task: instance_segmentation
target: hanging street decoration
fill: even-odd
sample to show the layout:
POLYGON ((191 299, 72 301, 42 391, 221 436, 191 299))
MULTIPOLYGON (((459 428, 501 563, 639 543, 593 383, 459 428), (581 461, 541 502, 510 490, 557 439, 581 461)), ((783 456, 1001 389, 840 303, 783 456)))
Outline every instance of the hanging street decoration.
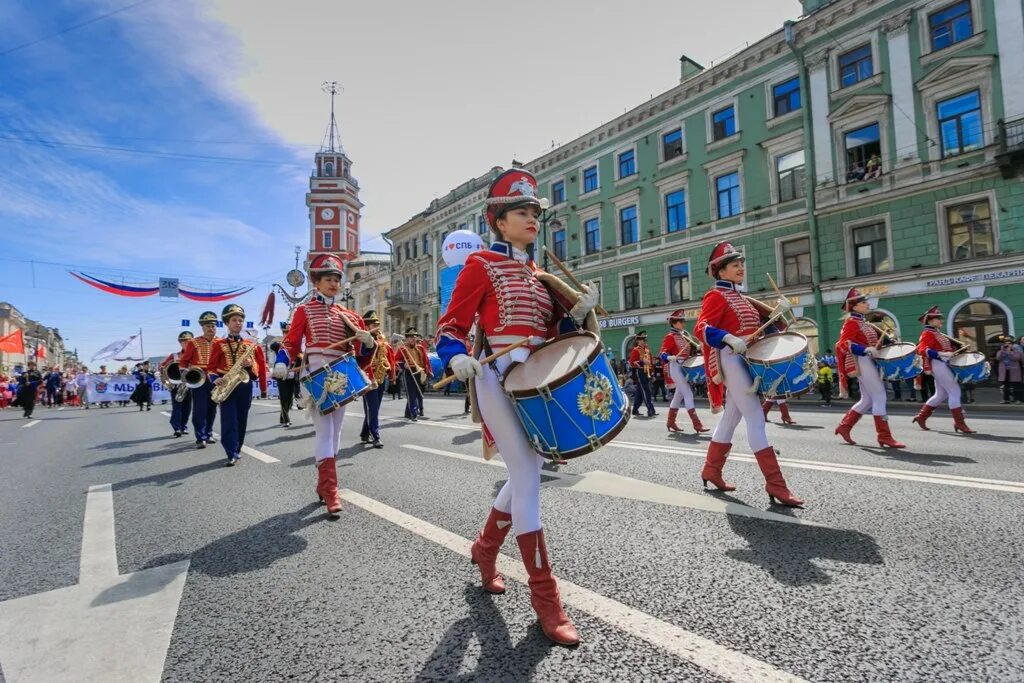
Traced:
POLYGON ((82 282, 107 293, 125 297, 138 298, 152 296, 157 294, 168 295, 173 288, 180 296, 193 301, 212 302, 225 301, 245 294, 252 291, 252 287, 215 291, 208 291, 192 290, 174 280, 167 278, 161 279, 161 283, 152 285, 126 284, 120 284, 89 275, 84 273, 69 271, 71 275, 82 282), (165 285, 162 290, 161 284, 165 285))

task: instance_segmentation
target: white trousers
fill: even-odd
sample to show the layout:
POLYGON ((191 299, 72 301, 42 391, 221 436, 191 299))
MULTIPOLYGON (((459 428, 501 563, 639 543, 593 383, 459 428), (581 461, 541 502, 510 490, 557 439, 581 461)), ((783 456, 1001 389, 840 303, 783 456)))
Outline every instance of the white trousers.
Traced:
POLYGON ((677 362, 670 362, 669 367, 670 375, 675 385, 673 397, 670 404, 670 408, 674 409, 678 409, 683 406, 688 410, 695 408, 693 393, 690 386, 683 373, 681 365, 677 362))
POLYGON ((721 369, 723 373, 726 390, 724 411, 712 435, 712 441, 720 443, 732 443, 733 435, 741 419, 745 420, 749 448, 756 452, 768 447, 765 419, 760 400, 756 393, 748 393, 753 385, 751 376, 744 360, 727 347, 721 350, 721 369))
MULTIPOLYGON (((540 474, 544 459, 534 451, 510 401, 504 393, 498 376, 490 366, 485 365, 482 375, 474 380, 479 409, 488 429, 495 440, 502 459, 507 466, 509 477, 493 503, 495 508, 502 512, 511 513, 515 534, 520 535, 541 529, 540 506, 540 474)), ((520 348, 497 360, 499 371, 504 372, 513 360, 525 360, 529 353, 524 349, 520 348)))
POLYGON ((961 407, 961 388, 952 372, 944 361, 933 359, 931 364, 935 387, 935 393, 926 403, 934 409, 947 400, 950 410, 961 407))
POLYGON ((858 355, 855 359, 858 367, 858 381, 861 397, 852 409, 862 415, 870 412, 875 416, 886 416, 887 393, 881 379, 877 367, 871 358, 858 355))
MULTIPOLYGON (((310 408, 311 417, 315 432, 314 439, 314 457, 318 463, 325 459, 335 457, 340 447, 341 433, 347 404, 327 415, 321 415, 315 406, 310 408)), ((313 372, 321 368, 325 364, 323 356, 319 354, 311 354, 309 360, 309 372, 313 372)), ((329 360, 334 360, 337 356, 332 356, 329 360)))

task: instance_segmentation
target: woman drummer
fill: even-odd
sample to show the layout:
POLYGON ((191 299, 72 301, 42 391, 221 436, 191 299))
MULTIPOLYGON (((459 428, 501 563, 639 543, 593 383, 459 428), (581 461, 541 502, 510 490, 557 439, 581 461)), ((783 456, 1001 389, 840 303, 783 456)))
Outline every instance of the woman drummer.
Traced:
POLYGON ((934 306, 918 319, 925 325, 919 338, 918 351, 923 361, 924 373, 932 375, 935 385, 935 393, 921 408, 919 412, 913 419, 922 429, 927 431, 926 421, 940 404, 947 401, 954 420, 955 431, 967 434, 976 433, 966 423, 961 403, 961 390, 956 378, 948 366, 948 362, 955 353, 951 339, 937 329, 944 317, 938 306, 934 306))
POLYGON ((511 403, 502 390, 501 376, 512 362, 525 362, 531 351, 560 333, 576 330, 578 320, 596 330, 596 319, 591 313, 599 301, 596 286, 584 286, 580 295, 552 276, 537 269, 529 252, 538 235, 541 205, 536 195, 536 180, 528 171, 513 169, 501 174, 491 185, 486 202, 486 216, 495 240, 488 250, 471 253, 459 275, 450 302, 437 327, 436 347, 439 357, 460 382, 472 379, 473 407, 482 416, 485 445, 497 445, 510 476, 496 498, 482 531, 472 546, 472 559, 479 567, 484 589, 491 593, 504 593, 504 579, 496 570, 496 559, 511 523, 529 578, 532 604, 545 636, 562 646, 579 643, 578 633, 563 609, 550 564, 540 517, 540 472, 544 459, 533 449, 511 403), (496 352, 527 337, 528 342, 484 368, 477 359, 487 352, 496 352), (469 354, 469 333, 476 319, 477 331, 473 355, 469 354))
POLYGON ((865 316, 870 310, 868 298, 855 288, 848 291, 843 308, 849 314, 842 328, 836 349, 840 386, 840 396, 846 397, 848 377, 858 377, 862 397, 846 414, 834 432, 850 444, 856 445, 849 433, 862 416, 869 411, 873 414, 877 440, 881 447, 905 448, 905 444, 894 440, 889 427, 886 407, 887 393, 874 360, 882 340, 877 330, 866 321, 865 316))
MULTIPOLYGON (((715 286, 704 295, 695 333, 702 343, 708 381, 707 386, 713 412, 721 411, 725 392, 724 412, 712 435, 701 476, 704 485, 710 482, 720 491, 733 491, 736 487, 723 480, 722 471, 732 444, 733 434, 741 418, 745 420, 748 443, 765 478, 770 501, 793 507, 801 507, 804 503, 789 491, 777 461, 775 449, 768 444, 764 414, 753 385, 751 375, 742 357, 747 349, 746 339, 759 330, 768 318, 779 316, 791 307, 787 300, 780 298, 778 308, 773 311, 765 305, 742 295, 738 290, 745 278, 745 257, 728 242, 721 242, 711 252, 707 272, 715 281, 715 286)), ((776 329, 785 329, 781 320, 775 324, 776 329)), ((775 331, 770 328, 760 333, 775 331)))
MULTIPOLYGON (((337 256, 327 254, 315 257, 310 264, 310 276, 316 289, 313 298, 295 308, 289 331, 283 339, 277 355, 273 375, 278 380, 286 377, 292 359, 297 358, 304 344, 309 373, 314 372, 349 353, 359 357, 371 354, 375 343, 361 316, 341 305, 337 298, 343 275, 343 264, 337 256), (334 345, 354 336, 354 340, 341 345, 334 345)), ((338 450, 345 411, 343 406, 326 415, 321 415, 315 405, 311 405, 310 412, 315 431, 314 452, 318 473, 317 494, 326 505, 329 513, 335 515, 341 511, 341 499, 339 494, 335 457, 338 450)))
POLYGON ((685 309, 678 309, 671 314, 668 319, 670 330, 664 337, 660 350, 661 361, 668 369, 675 388, 668 413, 667 428, 670 432, 682 432, 675 421, 680 407, 685 406, 695 431, 699 434, 710 430, 703 427, 695 408, 693 393, 682 369, 682 363, 692 355, 693 346, 685 333, 685 309))

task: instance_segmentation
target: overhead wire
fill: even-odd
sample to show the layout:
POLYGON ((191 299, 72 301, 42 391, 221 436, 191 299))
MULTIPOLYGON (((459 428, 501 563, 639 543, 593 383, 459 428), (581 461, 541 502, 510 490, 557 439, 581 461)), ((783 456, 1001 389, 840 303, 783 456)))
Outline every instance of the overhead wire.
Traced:
POLYGON ((21 44, 10 47, 0 52, 0 57, 8 55, 12 53, 52 39, 87 26, 109 18, 139 6, 152 2, 154 0, 138 0, 140 1, 129 4, 94 17, 63 28, 55 32, 21 44))

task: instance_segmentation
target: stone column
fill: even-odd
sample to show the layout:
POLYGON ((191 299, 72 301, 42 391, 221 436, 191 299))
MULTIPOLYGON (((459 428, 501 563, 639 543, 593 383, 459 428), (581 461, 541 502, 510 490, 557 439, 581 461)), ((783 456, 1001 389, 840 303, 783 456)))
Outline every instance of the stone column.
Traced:
POLYGON ((831 128, 829 120, 830 108, 829 88, 827 71, 828 57, 828 50, 821 50, 806 57, 806 65, 808 69, 812 111, 812 121, 817 184, 834 179, 834 167, 831 128))
POLYGON ((916 117, 914 102, 914 88, 908 30, 912 11, 908 9, 882 22, 882 27, 887 37, 892 95, 896 157, 889 166, 893 169, 919 163, 916 117))
POLYGON ((1024 62, 1024 8, 1019 0, 995 1, 995 19, 1003 100, 1003 117, 1008 120, 1024 116, 1024 82, 1022 82, 1020 70, 1024 62))

